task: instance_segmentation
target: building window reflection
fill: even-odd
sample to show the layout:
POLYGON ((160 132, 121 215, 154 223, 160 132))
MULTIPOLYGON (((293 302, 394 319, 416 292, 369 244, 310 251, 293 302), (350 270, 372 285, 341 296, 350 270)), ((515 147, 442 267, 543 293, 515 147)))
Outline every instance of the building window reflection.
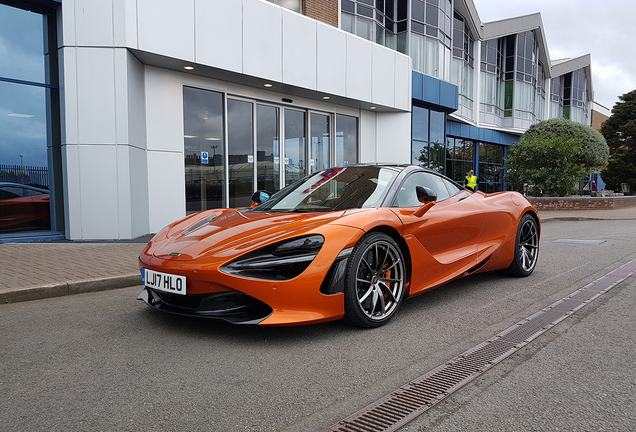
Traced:
POLYGON ((62 186, 60 177, 55 175, 56 170, 61 172, 61 166, 49 162, 61 160, 61 147, 59 133, 53 133, 55 123, 59 124, 59 87, 57 83, 57 65, 55 50, 49 54, 49 46, 56 47, 55 14, 51 11, 25 10, 0 4, 0 49, 2 53, 0 64, 0 111, 7 114, 0 116, 0 130, 2 134, 2 144, 0 148, 0 184, 22 191, 22 196, 0 195, 0 233, 36 230, 48 230, 61 231, 65 228, 62 200, 62 186))
POLYGON ((445 165, 445 146, 444 142, 446 117, 445 119, 445 113, 432 110, 414 105, 412 113, 412 136, 411 163, 417 165, 429 168, 443 174, 445 165))

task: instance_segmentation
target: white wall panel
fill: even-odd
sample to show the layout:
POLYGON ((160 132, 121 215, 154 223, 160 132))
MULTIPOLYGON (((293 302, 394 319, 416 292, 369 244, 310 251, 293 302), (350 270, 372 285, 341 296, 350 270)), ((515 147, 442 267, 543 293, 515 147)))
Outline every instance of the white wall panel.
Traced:
POLYGON ((114 41, 113 20, 113 7, 112 0, 101 1, 89 0, 74 0, 75 34, 75 40, 74 44, 80 46, 113 46, 114 41))
POLYGON ((253 76, 280 82, 282 81, 282 10, 279 6, 260 0, 243 0, 243 11, 244 15, 243 30, 243 73, 253 76))
POLYGON ((411 111, 412 97, 412 59, 408 56, 395 52, 395 68, 396 70, 394 75, 395 95, 395 108, 407 111, 411 111))
POLYGON ((165 1, 149 0, 137 0, 138 22, 138 33, 139 49, 183 60, 194 61, 194 31, 195 27, 194 20, 194 0, 165 1))
POLYGON ((389 49, 373 43, 372 58, 372 103, 389 106, 394 106, 395 100, 395 87, 393 83, 395 82, 395 51, 389 49))
POLYGON ((117 47, 123 47, 127 46, 127 36, 135 36, 131 41, 131 47, 136 48, 136 9, 130 9, 129 4, 136 4, 132 1, 120 0, 112 0, 113 30, 113 44, 117 47), (134 20, 134 26, 130 26, 130 19, 134 20), (129 26, 133 32, 129 34, 129 26))
POLYGON ((372 50, 373 44, 361 38, 348 34, 347 35, 346 70, 346 97, 368 102, 371 102, 372 69, 372 50))
POLYGON ((240 73, 242 69, 243 39, 242 0, 224 1, 196 0, 195 32, 196 44, 196 62, 202 64, 240 73))
POLYGON ((128 100, 127 98, 128 108, 128 119, 127 117, 129 135, 128 142, 130 145, 142 149, 146 149, 146 125, 145 92, 145 72, 144 67, 130 52, 126 51, 127 55, 127 86, 128 100))
POLYGON ((115 117, 115 143, 120 144, 129 144, 129 127, 128 119, 130 114, 128 100, 129 96, 128 91, 129 80, 128 79, 128 56, 130 55, 126 49, 114 49, 114 77, 115 117))
POLYGON ((62 3, 61 23, 58 17, 58 31, 61 35, 61 40, 58 41, 58 47, 76 45, 75 34, 75 0, 67 0, 62 3))
POLYGON ((345 96, 346 82, 345 78, 346 66, 346 44, 347 40, 346 33, 326 24, 317 22, 317 90, 330 94, 341 96, 345 96))
POLYGON ((131 232, 133 238, 141 236, 150 233, 148 209, 148 182, 147 155, 145 150, 140 149, 133 147, 128 147, 129 155, 130 200, 131 203, 130 208, 131 232))
POLYGON ((174 153, 150 151, 147 153, 148 165, 148 190, 150 233, 156 233, 168 224, 185 216, 185 211, 184 161, 182 153, 174 153))
POLYGON ((283 26, 283 83, 289 84, 309 89, 316 90, 316 61, 317 55, 316 48, 317 22, 297 13, 284 9, 282 10, 283 26))
POLYGON ((79 146, 80 192, 80 200, 82 224, 82 239, 119 239, 118 221, 117 160, 116 149, 115 145, 91 145, 89 146, 79 146))
POLYGON ((80 181, 79 145, 62 145, 62 172, 64 180, 63 184, 65 200, 64 204, 65 214, 65 230, 67 239, 82 239, 82 233, 81 202, 80 181))
POLYGON ((377 113, 377 135, 376 139, 377 147, 377 157, 379 162, 407 163, 411 163, 411 114, 407 112, 405 113, 377 113))
POLYGON ((132 238, 132 224, 131 217, 132 211, 131 190, 132 182, 130 166, 130 150, 129 146, 119 145, 115 147, 116 153, 116 177, 117 217, 117 239, 128 238, 132 238))
POLYGON ((360 118, 360 163, 367 163, 378 162, 376 145, 377 113, 366 110, 361 110, 359 120, 360 118))
POLYGON ((77 82, 78 138, 80 144, 110 144, 115 143, 115 96, 114 73, 114 50, 107 48, 77 48, 77 82))
POLYGON ((59 50, 60 73, 61 89, 60 93, 61 103, 61 134, 62 144, 76 144, 79 142, 77 117, 78 113, 77 100, 77 48, 64 48, 59 50))
POLYGON ((146 67, 146 78, 145 87, 146 99, 146 115, 147 149, 162 150, 183 152, 183 93, 180 73, 168 70, 151 67, 146 67))

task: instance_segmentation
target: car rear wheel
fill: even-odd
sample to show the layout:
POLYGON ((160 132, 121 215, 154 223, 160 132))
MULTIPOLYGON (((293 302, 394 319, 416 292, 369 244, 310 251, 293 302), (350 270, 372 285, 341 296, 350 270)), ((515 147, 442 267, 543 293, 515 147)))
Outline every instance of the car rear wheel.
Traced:
POLYGON ((539 229, 536 221, 531 215, 527 214, 522 217, 518 227, 516 239, 515 255, 513 261, 510 266, 505 272, 510 275, 520 277, 525 277, 530 275, 533 271, 537 263, 539 250, 539 229))
POLYGON ((400 305, 405 294, 405 263, 400 248, 391 237, 383 233, 372 233, 363 237, 355 247, 349 259, 345 284, 345 320, 357 326, 369 328, 378 327, 386 323, 394 316, 400 305))

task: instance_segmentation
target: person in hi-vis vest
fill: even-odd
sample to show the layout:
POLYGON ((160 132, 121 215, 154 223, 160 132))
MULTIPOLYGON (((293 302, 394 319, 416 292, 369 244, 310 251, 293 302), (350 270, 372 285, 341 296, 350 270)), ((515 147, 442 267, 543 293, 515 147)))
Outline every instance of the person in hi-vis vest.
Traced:
POLYGON ((471 190, 475 192, 477 184, 477 179, 475 175, 474 176, 474 171, 471 169, 467 174, 465 178, 465 186, 471 190))

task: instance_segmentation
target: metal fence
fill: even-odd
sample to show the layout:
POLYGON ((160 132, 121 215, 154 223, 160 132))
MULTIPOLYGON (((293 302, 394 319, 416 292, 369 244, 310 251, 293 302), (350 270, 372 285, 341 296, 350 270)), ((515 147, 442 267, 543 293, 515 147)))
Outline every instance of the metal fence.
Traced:
POLYGON ((6 165, 0 164, 0 182, 8 182, 31 185, 40 187, 49 188, 49 171, 48 167, 25 166, 15 165, 6 165))

